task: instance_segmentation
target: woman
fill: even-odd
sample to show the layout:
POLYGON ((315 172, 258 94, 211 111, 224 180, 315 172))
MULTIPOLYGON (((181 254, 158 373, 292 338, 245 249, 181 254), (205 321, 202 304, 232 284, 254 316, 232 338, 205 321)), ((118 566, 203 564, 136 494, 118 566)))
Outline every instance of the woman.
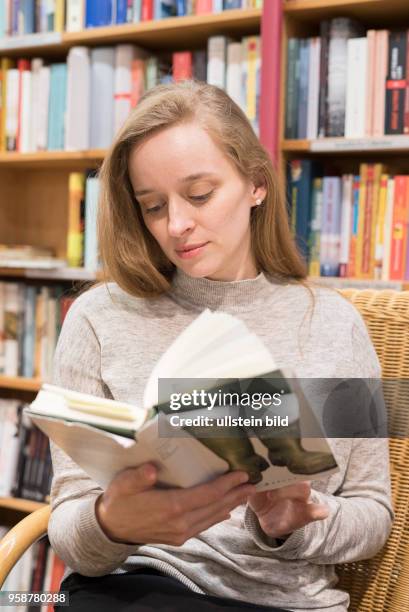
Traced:
MULTIPOLYGON (((64 323, 56 352, 54 384, 141 405, 144 386, 154 364, 175 338, 205 308, 233 313, 264 341, 279 364, 290 364, 300 377, 380 377, 380 366, 363 321, 354 307, 333 290, 310 286, 289 230, 286 210, 268 155, 260 145, 243 113, 223 91, 205 84, 188 82, 157 87, 146 94, 123 127, 101 169, 102 193, 99 223, 102 260, 113 282, 89 290, 74 303, 64 323)), ((124 471, 113 480, 105 493, 57 447, 52 447, 54 470, 49 538, 71 573, 61 586, 71 594, 71 609, 178 610, 267 609, 345 612, 349 596, 336 588, 335 564, 373 556, 388 538, 392 517, 386 440, 343 438, 330 441, 340 471, 324 480, 299 483, 266 493, 256 493, 243 472, 235 471, 204 485, 183 490, 155 489, 156 469, 152 464, 124 471)))

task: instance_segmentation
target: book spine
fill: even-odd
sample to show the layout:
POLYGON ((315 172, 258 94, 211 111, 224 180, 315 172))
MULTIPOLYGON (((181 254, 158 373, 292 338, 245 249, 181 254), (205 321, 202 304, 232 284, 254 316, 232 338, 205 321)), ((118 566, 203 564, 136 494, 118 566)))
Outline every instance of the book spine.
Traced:
POLYGON ((365 136, 370 138, 373 134, 374 124, 374 109, 375 87, 375 56, 376 34, 376 30, 368 30, 367 35, 367 48, 366 93, 365 97, 366 99, 366 113, 365 136))
POLYGON ((226 56, 227 46, 227 38, 224 36, 213 36, 208 38, 208 55, 207 78, 207 83, 217 86, 223 89, 225 88, 226 56))
POLYGON ((138 22, 142 20, 141 12, 142 8, 142 1, 140 0, 133 0, 133 22, 138 22))
POLYGON ((67 260, 69 266, 78 267, 81 265, 83 257, 83 235, 81 225, 81 205, 84 199, 84 184, 85 178, 83 173, 74 172, 69 175, 68 219, 67 250, 67 260))
POLYGON ((142 0, 141 7, 141 21, 144 21, 153 20, 154 12, 154 0, 142 0))
POLYGON ((172 56, 172 69, 173 79, 176 83, 184 80, 188 80, 192 78, 193 71, 192 65, 193 61, 192 52, 188 51, 183 51, 179 52, 174 52, 172 56))
POLYGON ((309 139, 315 139, 318 135, 318 121, 319 99, 319 92, 320 88, 319 77, 319 68, 321 40, 316 36, 315 38, 310 39, 310 57, 309 74, 308 78, 309 82, 308 99, 307 137, 309 139))
POLYGON ((342 193, 341 216, 341 229, 340 252, 340 264, 339 273, 340 277, 346 277, 348 273, 349 250, 350 246, 351 224, 351 214, 353 194, 353 175, 344 175, 342 178, 342 193))
POLYGON ((116 8, 115 23, 118 24, 126 23, 127 21, 127 11, 128 7, 127 4, 127 0, 117 0, 116 8))
POLYGON ((380 181, 379 196, 379 201, 376 218, 375 242, 374 267, 374 277, 377 281, 382 279, 382 266, 384 246, 384 235, 386 220, 386 213, 387 193, 389 176, 386 174, 382 174, 380 181))
POLYGON ((293 139, 297 138, 298 129, 297 124, 298 112, 297 114, 298 100, 299 48, 300 43, 299 39, 293 38, 288 39, 287 54, 287 79, 286 114, 285 137, 288 139, 293 139))
POLYGON ((373 134, 375 137, 384 136, 385 120, 385 97, 386 93, 385 88, 388 66, 388 42, 389 32, 386 30, 381 30, 376 32, 376 49, 375 72, 375 78, 374 109, 373 134))
POLYGON ((384 237, 384 245, 382 263, 382 280, 386 281, 389 280, 390 265, 391 243, 393 212, 395 185, 395 180, 391 177, 388 181, 386 205, 384 237))
POLYGON ((320 82, 319 105, 318 136, 320 138, 326 136, 327 108, 328 76, 328 64, 329 42, 330 21, 325 20, 320 23, 321 52, 320 55, 320 82))
POLYGON ((406 253, 404 249, 407 218, 407 199, 408 177, 398 174, 395 178, 395 187, 391 239, 390 269, 389 274, 391 280, 402 280, 404 277, 404 261, 406 253))
POLYGON ((309 83, 308 79, 309 75, 310 49, 310 43, 309 39, 302 39, 300 42, 299 67, 299 74, 298 109, 298 124, 297 137, 304 140, 307 136, 307 124, 308 102, 308 97, 309 83))
POLYGON ((386 101, 385 124, 385 134, 402 134, 404 130, 405 93, 406 85, 406 32, 391 32, 389 36, 389 66, 386 84, 386 101))
POLYGON ((69 32, 78 32, 84 29, 84 4, 85 0, 67 0, 66 10, 67 14, 66 23, 66 30, 69 32))
POLYGON ((310 276, 320 276, 320 236, 321 232, 322 210, 323 182, 322 178, 315 178, 313 182, 310 228, 309 241, 309 266, 308 271, 310 276))
POLYGON ((324 177, 323 186, 323 210, 321 236, 321 251, 320 256, 321 276, 339 276, 339 262, 341 203, 341 179, 338 177, 324 177))
POLYGON ((144 60, 140 59, 133 59, 131 66, 131 108, 135 107, 144 93, 145 89, 145 64, 144 60))
POLYGON ((407 134, 409 133, 409 30, 407 31, 406 46, 406 77, 405 98, 404 121, 404 133, 407 134))

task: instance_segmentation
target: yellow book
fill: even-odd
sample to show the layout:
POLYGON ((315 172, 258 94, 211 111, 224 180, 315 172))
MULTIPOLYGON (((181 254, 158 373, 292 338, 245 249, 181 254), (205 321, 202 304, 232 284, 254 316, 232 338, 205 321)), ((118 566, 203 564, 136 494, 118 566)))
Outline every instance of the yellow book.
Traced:
POLYGON ((8 58, 0 58, 0 151, 6 151, 6 132, 5 128, 6 120, 6 74, 9 69, 13 67, 14 64, 12 60, 8 58))
POLYGON ((384 172, 384 168, 382 164, 378 163, 373 167, 373 176, 371 202, 367 203, 370 207, 369 215, 370 219, 369 223, 370 225, 369 265, 369 272, 364 274, 366 278, 374 279, 375 275, 375 256, 376 234, 377 221, 379 204, 379 199, 381 180, 382 173, 384 172))
POLYGON ((68 266, 77 267, 82 265, 83 255, 83 205, 84 199, 85 177, 84 173, 74 172, 69 174, 68 220, 67 245, 67 254, 68 266))
POLYGON ((363 243, 364 221, 367 182, 368 164, 360 164, 360 188, 358 210, 358 227, 356 243, 356 255, 355 274, 356 278, 362 278, 362 263, 363 243))
POLYGON ((260 36, 250 36, 244 38, 242 42, 243 46, 243 53, 245 72, 245 87, 244 96, 246 101, 245 105, 246 109, 246 114, 255 129, 257 130, 258 119, 257 112, 257 84, 259 79, 260 65, 260 36))
POLYGON ((63 32, 65 28, 65 0, 56 0, 55 5, 54 32, 63 32))
POLYGON ((375 245, 374 278, 381 281, 382 275, 383 251, 384 247, 385 235, 386 209, 389 174, 382 174, 380 180, 378 203, 378 207, 376 219, 375 240, 375 245))

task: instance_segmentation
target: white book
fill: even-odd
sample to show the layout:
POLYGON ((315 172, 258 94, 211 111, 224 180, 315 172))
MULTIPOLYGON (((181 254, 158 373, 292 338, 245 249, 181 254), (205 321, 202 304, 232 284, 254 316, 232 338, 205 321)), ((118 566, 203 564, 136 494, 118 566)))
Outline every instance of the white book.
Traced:
POLYGON ((31 112, 30 125, 29 146, 29 150, 34 152, 37 151, 38 142, 39 118, 41 112, 40 103, 40 71, 44 64, 42 58, 33 58, 31 65, 31 112))
POLYGON ((367 103, 366 92, 367 80, 366 76, 367 66, 367 38, 352 38, 347 41, 347 83, 346 102, 345 125, 345 138, 358 138, 365 137, 366 121, 366 107, 367 103))
POLYGON ((76 32, 80 31, 84 29, 84 22, 85 0, 66 0, 66 32, 76 32))
POLYGON ((108 148, 112 142, 114 130, 114 99, 113 95, 114 89, 115 47, 97 47, 91 50, 91 80, 90 103, 90 133, 89 140, 91 149, 108 148))
POLYGON ((340 249, 340 265, 347 266, 349 261, 349 251, 351 232, 351 225, 352 215, 351 213, 353 201, 353 184, 354 176, 351 174, 342 176, 342 190, 341 213, 341 226, 340 249))
POLYGON ((32 75, 30 70, 23 70, 21 78, 21 105, 20 128, 19 151, 23 153, 29 152, 32 150, 30 147, 31 123, 32 107, 32 101, 31 97, 32 93, 32 75))
POLYGON ((228 40, 226 36, 213 36, 208 38, 207 53, 208 60, 207 67, 207 83, 224 89, 226 85, 226 57, 228 40))
POLYGON ((67 62, 67 96, 65 148, 67 151, 74 150, 87 150, 90 145, 89 141, 90 129, 90 100, 91 72, 90 55, 88 47, 72 47, 68 53, 67 62))
POLYGON ((315 37, 311 39, 310 50, 309 75, 308 80, 309 84, 308 93, 307 128, 307 139, 316 139, 318 135, 319 97, 320 83, 320 65, 321 43, 320 37, 315 37))
POLYGON ((163 485, 189 487, 205 482, 232 469, 247 469, 251 481, 260 490, 276 488, 305 478, 307 470, 317 478, 325 478, 339 469, 298 380, 288 377, 290 370, 277 367, 274 358, 258 336, 251 332, 241 320, 229 314, 206 309, 184 329, 162 356, 152 370, 145 388, 142 407, 98 397, 45 384, 25 413, 97 483, 104 489, 120 469, 152 461, 158 466, 158 482, 163 485), (270 453, 275 431, 271 437, 266 435, 266 427, 283 427, 282 418, 288 423, 298 420, 300 437, 309 429, 308 448, 322 453, 313 467, 303 466, 291 471, 291 458, 281 446, 279 461, 270 453), (243 456, 243 438, 238 438, 236 426, 240 427, 244 406, 255 437, 244 436, 246 451, 243 456), (253 401, 262 394, 252 392, 251 388, 259 390, 260 381, 264 392, 264 412, 273 422, 263 421, 253 401), (236 390, 232 397, 232 381, 236 390), (209 438, 209 431, 217 434, 209 438))
POLYGON ((97 227, 97 217, 100 183, 98 177, 88 177, 86 181, 85 212, 85 225, 84 248, 84 267, 95 272, 99 266, 98 248, 97 227))
POLYGON ((48 136, 48 126, 49 104, 50 80, 50 66, 42 66, 39 71, 39 76, 38 80, 39 82, 39 108, 37 132, 36 150, 42 151, 47 150, 48 136))
POLYGON ((115 49, 114 106, 114 135, 116 135, 130 113, 131 107, 132 75, 131 73, 132 63, 135 56, 135 46, 127 44, 117 45, 115 49))
POLYGON ((390 266, 391 244, 391 240, 393 216, 394 201, 395 183, 394 178, 389 178, 387 186, 387 195, 385 216, 384 239, 381 280, 386 281, 390 280, 390 266))
POLYGON ((7 151, 16 151, 17 143, 19 100, 19 70, 13 68, 6 71, 6 118, 5 122, 6 144, 7 151))
POLYGON ((243 109, 242 84, 242 64, 243 60, 242 55, 242 44, 239 42, 230 42, 227 46, 227 59, 226 82, 226 93, 243 109))

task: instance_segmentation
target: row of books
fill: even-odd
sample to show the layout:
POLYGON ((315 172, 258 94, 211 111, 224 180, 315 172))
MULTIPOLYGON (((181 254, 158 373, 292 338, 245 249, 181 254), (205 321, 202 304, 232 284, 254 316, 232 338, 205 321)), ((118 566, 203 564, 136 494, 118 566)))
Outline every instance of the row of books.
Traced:
POLYGON ((144 92, 157 84, 194 78, 224 88, 247 114, 257 133, 258 127, 260 80, 260 36, 244 37, 241 42, 235 42, 223 36, 209 37, 207 50, 177 52, 162 57, 150 56, 148 52, 131 44, 123 44, 112 47, 72 47, 68 53, 67 62, 46 65, 41 58, 14 60, 7 58, 0 58, 0 150, 6 151, 32 152, 44 150, 81 150, 109 147, 115 135, 144 92))
POLYGON ((17 497, 42 502, 49 498, 52 475, 52 468, 48 437, 32 424, 31 420, 23 413, 24 404, 20 404, 15 400, 0 400, 0 472, 2 476, 0 482, 0 497, 17 497))
POLYGON ((320 167, 310 160, 294 160, 290 163, 288 183, 291 225, 301 252, 308 263, 309 276, 337 276, 362 279, 409 281, 409 176, 403 175, 391 176, 382 164, 361 163, 358 174, 345 174, 341 176, 323 176, 320 167))
MULTIPOLYGON (((47 538, 42 538, 27 550, 11 571, 2 588, 3 593, 10 592, 20 592, 22 601, 21 605, 5 606, 4 611, 21 612, 54 612, 54 605, 64 605, 64 596, 58 593, 65 569, 65 565, 52 549, 47 538), (37 593, 37 600, 30 605, 30 593, 37 593), (55 594, 47 597, 46 592, 51 592, 55 594)), ((0 526, 0 539, 7 534, 8 528, 0 526)))
POLYGON ((409 133, 409 63, 406 56, 409 45, 409 31, 364 30, 358 22, 348 18, 337 18, 320 22, 320 37, 304 38, 288 38, 288 46, 285 137, 289 139, 314 139, 318 137, 343 137, 350 138, 379 137, 384 135, 409 133))
POLYGON ((0 375, 9 376, 39 377, 47 380, 51 377, 54 351, 63 320, 74 299, 72 295, 68 295, 66 290, 59 286, 37 285, 18 282, 10 282, 0 281, 0 375))
POLYGON ((0 37, 9 36, 20 36, 34 33, 57 32, 74 32, 89 28, 161 19, 177 16, 209 14, 231 9, 262 8, 262 0, 3 0, 0 4, 0 37))

